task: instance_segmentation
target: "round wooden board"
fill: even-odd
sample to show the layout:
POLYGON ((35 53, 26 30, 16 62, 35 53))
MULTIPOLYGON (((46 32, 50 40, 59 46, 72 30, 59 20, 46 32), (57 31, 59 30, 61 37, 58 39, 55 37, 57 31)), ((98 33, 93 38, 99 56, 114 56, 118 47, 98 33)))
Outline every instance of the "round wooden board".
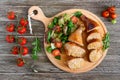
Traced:
MULTIPOLYGON (((107 30, 103 22, 94 14, 86 10, 80 9, 71 9, 63 11, 60 13, 50 18, 47 18, 43 13, 41 9, 37 6, 33 6, 29 9, 28 14, 31 15, 34 10, 37 10, 38 14, 37 15, 33 15, 32 18, 36 20, 42 21, 44 23, 45 27, 45 32, 47 31, 47 27, 48 25, 52 20, 55 16, 58 16, 65 13, 70 13, 68 14, 73 13, 77 11, 81 11, 82 13, 83 14, 87 17, 93 20, 99 24, 101 28, 99 29, 100 33, 104 36, 106 32, 107 34, 107 30)), ((62 54, 61 60, 58 60, 53 57, 49 52, 48 54, 46 50, 45 49, 47 44, 45 42, 45 37, 44 39, 44 49, 47 56, 52 63, 60 69, 61 69, 68 72, 75 73, 81 73, 86 72, 91 70, 100 64, 102 60, 103 60, 107 53, 107 51, 108 49, 103 52, 103 56, 98 61, 93 63, 88 61, 88 60, 85 59, 85 62, 83 67, 79 69, 75 70, 70 69, 67 65, 66 62, 67 56, 64 54, 62 54)))

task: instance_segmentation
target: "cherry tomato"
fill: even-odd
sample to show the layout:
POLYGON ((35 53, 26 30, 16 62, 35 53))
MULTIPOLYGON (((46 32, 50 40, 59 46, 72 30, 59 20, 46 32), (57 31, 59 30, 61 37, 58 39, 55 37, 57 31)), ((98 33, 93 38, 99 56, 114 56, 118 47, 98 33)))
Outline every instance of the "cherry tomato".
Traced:
POLYGON ((28 20, 24 18, 21 18, 20 21, 21 26, 27 26, 28 24, 28 20))
POLYGON ((9 43, 13 43, 15 40, 14 36, 10 35, 7 35, 6 37, 6 41, 9 43))
POLYGON ((55 29, 56 32, 60 32, 61 30, 60 26, 56 26, 55 29))
POLYGON ((72 16, 71 19, 74 24, 76 24, 78 22, 78 18, 76 16, 72 16))
POLYGON ((24 66, 25 63, 23 59, 22 58, 18 58, 17 61, 17 66, 21 67, 24 66))
POLYGON ((62 46, 62 42, 55 42, 56 49, 57 48, 61 48, 62 46))
POLYGON ((15 29, 15 25, 11 23, 11 24, 6 26, 6 30, 9 32, 13 32, 15 29))
POLYGON ((12 49, 12 54, 16 55, 17 54, 19 53, 19 47, 18 46, 14 46, 12 49))
POLYGON ((114 13, 116 9, 115 6, 111 6, 113 7, 109 7, 108 10, 110 13, 114 13))
POLYGON ((116 19, 117 18, 117 14, 115 13, 111 13, 110 16, 112 19, 116 19))
POLYGON ((15 13, 12 11, 10 11, 10 13, 9 11, 7 15, 8 19, 13 20, 15 19, 15 13))
POLYGON ((107 11, 103 11, 102 14, 103 17, 105 18, 109 17, 109 12, 107 11))
POLYGON ((18 26, 18 30, 16 31, 20 34, 22 34, 26 33, 26 29, 27 31, 26 27, 22 26, 18 26))
POLYGON ((58 49, 56 49, 52 51, 52 55, 55 57, 60 55, 60 50, 58 49))
POLYGON ((18 43, 21 45, 25 45, 27 43, 27 39, 23 37, 21 37, 18 39, 18 43))
POLYGON ((20 54, 22 54, 24 56, 28 54, 28 48, 24 46, 21 46, 20 49, 20 54))

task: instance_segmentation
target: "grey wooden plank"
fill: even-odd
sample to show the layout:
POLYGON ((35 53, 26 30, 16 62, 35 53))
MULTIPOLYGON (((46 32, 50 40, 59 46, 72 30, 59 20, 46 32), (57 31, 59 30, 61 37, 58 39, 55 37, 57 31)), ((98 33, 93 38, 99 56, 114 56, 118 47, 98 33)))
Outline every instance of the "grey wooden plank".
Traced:
POLYGON ((27 80, 114 80, 112 79, 117 80, 119 80, 120 79, 120 75, 113 74, 109 75, 105 74, 75 74, 61 73, 45 73, 33 74, 29 73, 31 74, 27 73, 29 74, 23 73, 25 74, 1 74, 0 76, 2 79, 3 80, 20 80, 18 79, 27 80))
MULTIPOLYGON (((28 56, 24 56, 24 58, 27 63, 27 65, 24 65, 26 66, 20 68, 16 66, 16 58, 17 60, 18 56, 9 56, 11 55, 5 56, 1 56, 0 59, 0 73, 33 73, 32 69, 30 67, 34 65, 34 70, 35 68, 38 72, 39 73, 45 73, 47 72, 52 73, 56 72, 60 73, 64 73, 62 72, 67 73, 59 69, 52 64, 51 63, 47 58, 48 57, 44 54, 46 53, 38 53, 42 55, 39 55, 39 59, 37 61, 33 61, 29 55, 28 56)), ((93 71, 87 72, 90 74, 100 73, 103 74, 103 73, 110 74, 108 73, 113 74, 120 74, 120 59, 119 61, 120 56, 112 55, 108 55, 99 66, 92 70, 93 71)))

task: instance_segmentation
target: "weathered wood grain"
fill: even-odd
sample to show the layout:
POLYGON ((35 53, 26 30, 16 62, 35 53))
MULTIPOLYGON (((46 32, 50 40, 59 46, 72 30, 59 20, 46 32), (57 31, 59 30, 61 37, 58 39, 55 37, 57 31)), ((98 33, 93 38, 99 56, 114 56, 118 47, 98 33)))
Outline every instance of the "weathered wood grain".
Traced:
MULTIPOLYGON (((119 80, 120 78, 120 48, 120 15, 118 15, 117 22, 117 24, 113 25, 106 19, 102 17, 101 16, 101 11, 105 9, 106 5, 107 6, 115 5, 117 8, 117 14, 120 14, 120 0, 0 0, 0 80, 63 80, 110 80, 119 80), (34 34, 32 35, 29 34, 29 29, 28 29, 26 34, 22 35, 23 36, 24 36, 28 39, 28 43, 29 44, 25 45, 29 47, 29 49, 33 48, 32 47, 30 43, 34 40, 35 36, 37 36, 40 38, 41 42, 42 50, 40 54, 39 52, 39 60, 35 61, 32 60, 30 56, 31 55, 28 55, 24 57, 25 59, 28 63, 28 65, 25 65, 25 67, 20 68, 16 66, 16 62, 15 60, 18 56, 11 55, 10 50, 15 44, 13 42, 12 44, 6 43, 5 38, 5 37, 7 34, 11 34, 20 36, 22 36, 16 33, 17 32, 12 33, 8 33, 5 29, 6 25, 12 22, 13 23, 17 24, 18 20, 14 20, 12 21, 7 19, 6 14, 9 11, 15 11, 19 18, 28 16, 27 15, 27 11, 31 5, 32 7, 33 5, 40 6, 47 17, 49 17, 53 16, 58 13, 64 10, 74 8, 80 8, 88 10, 92 12, 98 16, 105 24, 107 28, 110 33, 111 46, 109 50, 107 55, 101 64, 93 70, 89 72, 81 74, 73 74, 65 72, 61 70, 60 70, 50 63, 46 56, 43 48, 43 44, 44 26, 42 23, 34 20, 32 20, 32 25, 34 34), (38 73, 34 73, 30 67, 30 66, 34 65, 34 67, 37 71, 38 69, 38 73)), ((29 52, 29 54, 31 54, 31 50, 29 52)))

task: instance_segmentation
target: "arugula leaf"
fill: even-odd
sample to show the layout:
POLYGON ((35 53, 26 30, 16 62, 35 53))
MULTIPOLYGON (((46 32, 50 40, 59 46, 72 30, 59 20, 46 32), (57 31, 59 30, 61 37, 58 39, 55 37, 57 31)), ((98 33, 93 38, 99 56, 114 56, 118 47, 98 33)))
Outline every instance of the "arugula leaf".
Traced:
POLYGON ((59 55, 60 56, 55 56, 56 59, 61 60, 61 56, 59 55))
POLYGON ((83 14, 79 11, 78 11, 74 13, 74 16, 78 17, 78 18, 83 14))
POLYGON ((109 33, 106 33, 106 34, 103 40, 103 50, 107 50, 105 49, 109 48, 110 44, 110 40, 109 35, 110 37, 109 33))
POLYGON ((47 52, 51 53, 52 51, 52 50, 51 46, 49 46, 46 48, 47 52))
POLYGON ((32 45, 34 46, 32 50, 32 57, 34 60, 38 59, 38 52, 42 51, 41 50, 40 39, 36 38, 33 42, 32 45))
POLYGON ((48 25, 48 29, 49 27, 50 29, 54 27, 54 22, 52 22, 48 25))
POLYGON ((53 22, 55 26, 58 22, 59 17, 58 19, 58 17, 54 17, 53 22))
POLYGON ((70 28, 74 27, 74 25, 72 21, 71 20, 67 22, 69 23, 66 25, 70 28))
POLYGON ((50 29, 48 32, 47 38, 47 42, 50 42, 50 40, 52 32, 50 29))
POLYGON ((38 59, 38 55, 36 51, 34 49, 32 52, 32 57, 35 61, 36 60, 38 59))

